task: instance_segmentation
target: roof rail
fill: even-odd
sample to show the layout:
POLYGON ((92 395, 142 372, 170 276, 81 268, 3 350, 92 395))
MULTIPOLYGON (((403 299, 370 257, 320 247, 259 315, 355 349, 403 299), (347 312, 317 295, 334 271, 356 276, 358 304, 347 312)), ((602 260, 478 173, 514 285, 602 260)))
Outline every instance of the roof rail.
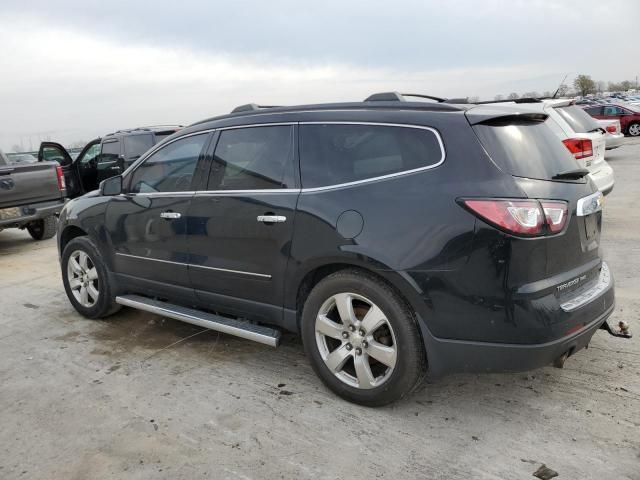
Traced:
POLYGON ((419 94, 406 93, 392 92, 382 92, 373 94, 366 98, 365 101, 398 101, 402 102, 407 101, 405 97, 413 97, 429 99, 441 103, 446 101, 446 99, 439 97, 427 95, 419 94))
POLYGON ((537 103, 541 103, 541 98, 526 97, 526 98, 509 99, 497 100, 492 100, 473 102, 476 104, 484 104, 505 103, 514 103, 518 104, 537 103))
POLYGON ((253 111, 257 111, 263 109, 271 108, 275 108, 278 106, 272 105, 259 105, 254 103, 250 103, 248 104, 242 105, 235 108, 230 112, 233 113, 246 112, 253 111))

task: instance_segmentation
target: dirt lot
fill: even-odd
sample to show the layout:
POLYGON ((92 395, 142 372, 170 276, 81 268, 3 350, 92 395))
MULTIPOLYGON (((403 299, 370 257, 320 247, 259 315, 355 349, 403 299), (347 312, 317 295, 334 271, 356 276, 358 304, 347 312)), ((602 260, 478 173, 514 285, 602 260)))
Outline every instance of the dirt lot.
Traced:
POLYGON ((322 386, 305 359, 299 339, 288 335, 280 348, 274 349, 145 313, 125 309, 107 321, 83 320, 70 306, 62 288, 54 240, 34 243, 26 233, 15 231, 0 232, 0 478, 61 479, 131 478, 328 478, 529 479, 542 463, 557 471, 562 479, 640 479, 640 253, 640 141, 634 140, 607 156, 616 173, 616 187, 606 202, 603 244, 618 287, 615 320, 627 319, 637 336, 629 342, 597 333, 588 349, 569 359, 563 371, 549 367, 526 374, 498 375, 457 375, 429 384, 405 401, 386 408, 368 409, 343 402, 322 386))

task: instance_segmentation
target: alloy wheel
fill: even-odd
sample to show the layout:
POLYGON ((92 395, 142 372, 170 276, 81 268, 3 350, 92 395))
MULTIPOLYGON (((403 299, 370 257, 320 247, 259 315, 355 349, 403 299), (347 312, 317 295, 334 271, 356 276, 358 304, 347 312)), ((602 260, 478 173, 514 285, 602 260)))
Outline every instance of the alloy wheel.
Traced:
POLYGON ((69 257, 67 267, 67 277, 70 289, 77 302, 83 307, 90 308, 96 304, 99 296, 99 282, 98 273, 95 265, 87 253, 81 250, 75 250, 69 257))
POLYGON ((318 350, 325 364, 334 375, 347 385, 361 389, 369 389, 378 387, 388 381, 396 365, 397 359, 397 345, 392 327, 384 312, 374 303, 365 297, 354 293, 340 293, 332 296, 323 303, 316 317, 315 334, 318 350))
POLYGON ((640 134, 640 124, 635 123, 637 124, 632 124, 629 128, 629 134, 633 136, 639 136, 640 134))

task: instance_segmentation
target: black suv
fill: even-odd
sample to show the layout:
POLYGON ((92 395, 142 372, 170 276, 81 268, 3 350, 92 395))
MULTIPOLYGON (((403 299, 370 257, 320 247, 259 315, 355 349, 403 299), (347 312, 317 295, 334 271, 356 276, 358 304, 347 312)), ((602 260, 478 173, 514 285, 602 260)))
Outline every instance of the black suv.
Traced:
POLYGON ((98 188, 100 182, 115 175, 119 175, 145 152, 160 141, 178 131, 183 126, 175 125, 162 125, 121 130, 108 134, 101 138, 97 138, 86 144, 75 159, 70 154, 61 144, 53 142, 42 142, 38 154, 38 161, 56 161, 62 166, 67 188, 67 196, 72 199, 98 188))
POLYGON ((100 190, 69 202, 61 214, 58 237, 65 290, 76 310, 88 318, 105 317, 122 304, 276 346, 282 329, 300 332, 309 359, 322 381, 343 398, 366 405, 382 405, 410 393, 425 375, 467 371, 521 371, 559 362, 586 346, 614 309, 613 279, 599 249, 602 196, 544 121, 547 116, 518 111, 518 106, 459 105, 443 102, 409 101, 399 94, 376 94, 364 102, 263 108, 251 104, 186 128, 158 144, 123 173, 102 183, 100 190))

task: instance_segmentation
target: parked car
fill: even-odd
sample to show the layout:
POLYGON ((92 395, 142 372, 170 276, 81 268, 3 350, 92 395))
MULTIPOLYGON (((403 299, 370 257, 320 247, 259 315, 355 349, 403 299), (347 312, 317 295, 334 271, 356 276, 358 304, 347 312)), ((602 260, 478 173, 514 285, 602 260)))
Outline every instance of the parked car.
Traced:
POLYGON ((594 118, 601 119, 617 120, 620 122, 622 130, 626 135, 633 136, 640 136, 640 109, 631 105, 605 105, 601 106, 589 106, 584 108, 585 111, 594 118))
POLYGON ((63 208, 65 196, 65 183, 61 167, 55 162, 31 163, 11 163, 6 155, 0 149, 0 230, 11 228, 26 229, 34 240, 40 240, 53 237, 56 232, 57 215, 63 208))
POLYGON ((519 106, 481 106, 407 101, 400 93, 375 94, 363 102, 271 108, 246 105, 232 113, 196 123, 148 151, 123 174, 103 181, 99 190, 69 202, 61 214, 58 241, 65 291, 76 311, 89 318, 107 317, 122 304, 276 346, 282 329, 300 332, 313 369, 330 389, 348 400, 367 405, 382 405, 409 394, 429 371, 433 377, 449 372, 523 371, 564 360, 586 346, 614 309, 614 281, 600 249, 602 194, 545 123, 547 114, 523 112, 519 106))
POLYGON ((121 173, 151 147, 183 127, 170 125, 166 126, 143 127, 118 131, 93 140, 87 144, 75 158, 60 143, 50 142, 41 142, 38 158, 40 161, 47 160, 55 160, 62 166, 67 184, 67 190, 69 198, 74 198, 97 189, 100 182, 105 179, 121 173))
MULTIPOLYGON (((606 138, 606 133, 595 121, 570 99, 549 99, 541 100, 531 99, 521 100, 523 99, 509 102, 510 103, 520 105, 520 108, 548 115, 546 122, 550 129, 554 132, 575 158, 578 164, 589 171, 589 175, 601 192, 606 195, 612 191, 615 182, 613 170, 605 160, 606 138)), ((497 102, 502 105, 508 102, 497 102)))
POLYGON ((624 135, 621 129, 620 122, 617 120, 605 120, 597 119, 596 122, 606 133, 605 137, 606 143, 606 149, 609 150, 617 148, 623 144, 624 140, 624 135))

